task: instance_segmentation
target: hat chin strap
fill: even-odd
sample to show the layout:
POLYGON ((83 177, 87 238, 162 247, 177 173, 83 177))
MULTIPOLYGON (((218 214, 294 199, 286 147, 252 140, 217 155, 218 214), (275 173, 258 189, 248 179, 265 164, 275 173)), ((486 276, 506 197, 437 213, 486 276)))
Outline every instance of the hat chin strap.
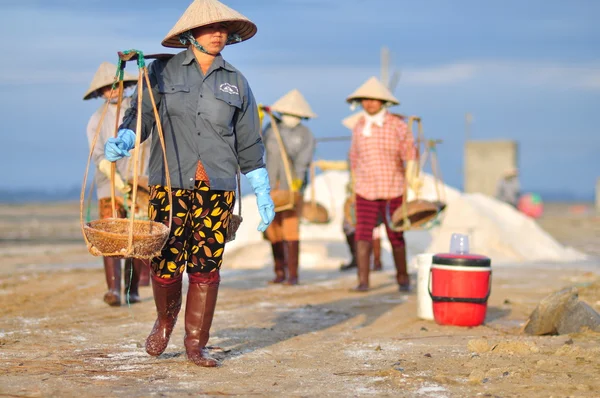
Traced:
POLYGON ((218 54, 214 54, 209 52, 201 45, 200 45, 192 34, 191 31, 186 31, 188 32, 183 33, 179 36, 179 40, 182 44, 186 45, 189 44, 193 45, 196 49, 204 53, 212 56, 216 56, 218 54))
MULTIPOLYGON (((198 50, 204 53, 213 56, 219 55, 208 52, 202 45, 200 45, 197 41, 190 30, 179 35, 179 41, 184 45, 190 44, 194 46, 198 50)), ((229 35, 226 44, 233 44, 242 41, 241 36, 236 33, 229 35)))

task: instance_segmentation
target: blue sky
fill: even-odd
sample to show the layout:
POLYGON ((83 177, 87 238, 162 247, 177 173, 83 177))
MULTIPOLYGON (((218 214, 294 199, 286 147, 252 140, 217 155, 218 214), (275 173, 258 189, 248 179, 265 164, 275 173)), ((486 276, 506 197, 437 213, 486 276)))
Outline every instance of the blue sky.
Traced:
MULTIPOLYGON (((473 139, 518 139, 522 186, 529 191, 561 191, 591 198, 600 170, 600 131, 597 120, 600 104, 600 26, 595 19, 600 13, 600 2, 593 0, 485 0, 428 0, 420 1, 386 0, 224 0, 226 4, 245 14, 258 25, 258 34, 249 41, 226 48, 223 56, 246 75, 259 102, 268 104, 295 87, 303 93, 319 117, 308 123, 317 137, 349 134, 339 121, 351 113, 343 99, 372 75, 379 76, 381 46, 389 47, 393 66, 402 72, 395 94, 402 102, 394 111, 422 116, 426 135, 444 140, 439 155, 445 181, 461 188, 465 112, 474 114, 473 139)), ((98 65, 104 61, 116 62, 116 51, 135 47, 146 52, 173 52, 160 46, 161 40, 189 4, 189 0, 154 1, 74 0, 4 0, 0 2, 0 55, 0 116, 4 122, 0 155, 3 187, 71 188, 81 183, 87 158, 86 123, 100 102, 81 100, 98 65)), ((348 143, 321 144, 316 151, 319 158, 345 158, 348 143)))

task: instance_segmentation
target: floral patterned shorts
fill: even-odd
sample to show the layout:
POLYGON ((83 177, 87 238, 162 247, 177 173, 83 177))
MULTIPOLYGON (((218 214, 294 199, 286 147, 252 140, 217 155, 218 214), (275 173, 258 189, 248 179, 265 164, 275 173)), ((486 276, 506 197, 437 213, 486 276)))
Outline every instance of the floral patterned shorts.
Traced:
MULTIPOLYGON (((235 201, 235 191, 227 191, 211 190, 208 184, 203 181, 196 181, 194 190, 176 189, 172 191, 172 222, 170 235, 161 255, 152 259, 152 268, 155 275, 161 278, 175 278, 187 271, 187 273, 203 273, 218 272, 221 266, 227 228, 235 201)), ((149 211, 149 219, 168 225, 169 209, 168 193, 165 187, 157 185, 150 188, 149 211)))

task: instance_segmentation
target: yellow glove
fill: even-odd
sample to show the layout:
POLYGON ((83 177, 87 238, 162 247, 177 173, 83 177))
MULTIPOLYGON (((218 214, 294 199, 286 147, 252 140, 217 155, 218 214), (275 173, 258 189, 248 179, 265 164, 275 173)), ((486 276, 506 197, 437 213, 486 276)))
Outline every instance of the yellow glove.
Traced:
POLYGON ((416 161, 412 160, 406 161, 406 174, 405 176, 408 187, 418 196, 420 191, 423 186, 424 182, 423 183, 423 178, 419 178, 417 175, 417 166, 416 161))
MULTIPOLYGON (((124 194, 129 192, 131 189, 130 185, 124 183, 118 172, 115 172, 115 188, 124 194)), ((98 165, 98 169, 110 179, 111 177, 111 162, 104 158, 98 165)))
POLYGON ((258 104, 259 125, 259 128, 262 129, 263 122, 265 114, 264 107, 262 104, 258 104))
POLYGON ((303 182, 301 179, 294 179, 292 182, 292 191, 294 192, 298 192, 302 186, 303 182))

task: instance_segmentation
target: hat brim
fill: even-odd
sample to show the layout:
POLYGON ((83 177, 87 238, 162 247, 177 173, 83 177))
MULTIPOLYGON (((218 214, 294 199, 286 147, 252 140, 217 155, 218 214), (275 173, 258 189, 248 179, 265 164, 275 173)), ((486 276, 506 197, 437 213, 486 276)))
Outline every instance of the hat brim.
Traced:
MULTIPOLYGON (((112 83, 101 87, 86 94, 83 98, 83 100, 88 100, 98 98, 102 96, 102 92, 104 88, 111 87, 112 83)), ((137 80, 133 81, 131 80, 127 80, 129 81, 124 81, 124 87, 125 89, 136 85, 137 84, 137 80)))
MULTIPOLYGON (((169 36, 162 41, 162 46, 170 48, 187 48, 189 45, 182 44, 179 39, 179 35, 187 31, 218 23, 227 23, 229 28, 229 34, 238 34, 243 42, 251 38, 257 33, 257 28, 255 24, 249 20, 239 19, 224 19, 222 20, 217 20, 191 27, 191 28, 179 31, 169 36)), ((229 43, 233 45, 237 43, 229 43)))

